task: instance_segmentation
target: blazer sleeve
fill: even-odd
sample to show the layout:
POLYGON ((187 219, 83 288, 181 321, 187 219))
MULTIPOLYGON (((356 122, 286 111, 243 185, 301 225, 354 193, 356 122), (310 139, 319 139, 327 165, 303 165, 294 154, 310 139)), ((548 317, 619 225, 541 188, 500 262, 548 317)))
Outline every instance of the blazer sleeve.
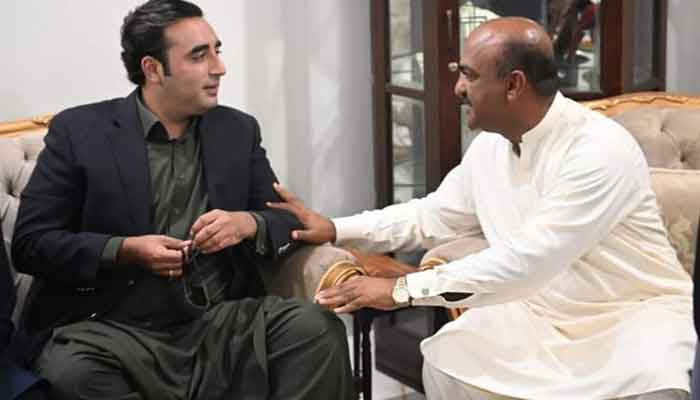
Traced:
POLYGON ((15 267, 20 271, 50 281, 71 285, 95 281, 99 267, 101 255, 109 235, 81 231, 81 214, 85 197, 84 173, 75 156, 74 145, 71 141, 69 125, 70 118, 63 113, 55 117, 44 140, 45 147, 40 154, 30 179, 22 194, 12 245, 12 255, 15 267))
POLYGON ((253 128, 254 138, 252 146, 251 167, 250 165, 251 177, 249 191, 248 209, 256 212, 264 218, 267 228, 268 242, 271 246, 268 255, 274 258, 285 255, 298 246, 298 242, 291 240, 291 231, 304 228, 301 222, 292 214, 285 211, 271 209, 266 206, 266 202, 278 202, 282 201, 273 188, 273 183, 278 181, 266 156, 266 152, 261 144, 262 139, 257 121, 251 117, 253 128))

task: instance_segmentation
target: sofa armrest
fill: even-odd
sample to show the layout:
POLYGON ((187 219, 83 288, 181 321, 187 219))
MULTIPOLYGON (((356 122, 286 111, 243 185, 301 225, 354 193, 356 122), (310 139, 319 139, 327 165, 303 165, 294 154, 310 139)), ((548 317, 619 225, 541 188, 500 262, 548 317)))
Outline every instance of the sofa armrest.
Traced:
MULTIPOLYGON (((476 236, 469 236, 454 240, 450 242, 437 246, 426 253, 421 261, 419 269, 424 270, 431 269, 438 265, 442 265, 480 251, 488 247, 488 243, 482 235, 476 236)), ((450 320, 455 320, 467 310, 466 306, 459 308, 450 308, 446 310, 450 320)))
POLYGON ((300 248, 288 257, 259 269, 267 292, 284 298, 295 297, 312 301, 317 291, 339 284, 354 276, 366 274, 354 255, 347 250, 330 245, 307 245, 300 248))
POLYGON ((476 236, 466 236, 435 247, 427 252, 422 259, 420 265, 421 269, 447 263, 464 257, 470 254, 478 252, 488 247, 488 243, 482 235, 476 236))

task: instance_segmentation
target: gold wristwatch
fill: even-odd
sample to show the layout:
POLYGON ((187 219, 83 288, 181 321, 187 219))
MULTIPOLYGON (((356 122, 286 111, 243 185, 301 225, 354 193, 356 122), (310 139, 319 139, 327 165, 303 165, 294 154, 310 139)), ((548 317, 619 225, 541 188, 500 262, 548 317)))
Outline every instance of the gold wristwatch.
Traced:
POLYGON ((407 286, 406 276, 402 276, 397 279, 394 287, 392 292, 392 296, 393 300, 398 308, 402 308, 407 307, 411 305, 411 297, 409 292, 407 286))

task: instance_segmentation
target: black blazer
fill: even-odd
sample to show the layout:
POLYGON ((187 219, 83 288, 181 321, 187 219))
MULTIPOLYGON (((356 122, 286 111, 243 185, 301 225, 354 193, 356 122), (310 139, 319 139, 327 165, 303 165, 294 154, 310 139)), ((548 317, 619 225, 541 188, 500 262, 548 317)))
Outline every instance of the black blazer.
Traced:
MULTIPOLYGON (((145 141, 136 105, 137 90, 128 97, 72 108, 54 116, 45 139, 45 148, 38 157, 37 164, 22 196, 12 247, 13 260, 17 269, 40 279, 42 286, 30 311, 27 323, 29 332, 36 332, 54 326, 98 316, 115 305, 146 272, 142 268, 135 266, 108 271, 99 269, 101 255, 108 239, 113 236, 133 236, 153 233, 150 178, 145 141)), ((276 178, 262 147, 258 124, 254 118, 235 109, 219 106, 203 114, 200 123, 203 174, 211 209, 258 211, 266 221, 273 254, 281 256, 296 246, 291 243, 290 232, 302 226, 290 213, 266 209, 265 201, 280 201, 272 186, 276 178)), ((257 270, 259 264, 246 257, 242 244, 225 250, 230 252, 232 262, 237 264, 235 282, 237 297, 263 294, 257 270), (242 279, 238 269, 246 270, 247 278, 242 279)))

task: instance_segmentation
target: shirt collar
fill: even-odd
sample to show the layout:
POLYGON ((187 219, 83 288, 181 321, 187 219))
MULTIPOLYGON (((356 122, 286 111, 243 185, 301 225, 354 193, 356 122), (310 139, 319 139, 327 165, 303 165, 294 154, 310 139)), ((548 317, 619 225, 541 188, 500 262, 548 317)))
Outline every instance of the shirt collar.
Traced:
POLYGON ((148 137, 148 135, 154 125, 159 122, 158 117, 149 110, 143 103, 141 99, 141 94, 140 91, 136 98, 138 113, 140 118, 143 131, 144 138, 148 137))
POLYGON ((523 144, 535 143, 545 136, 549 132, 553 131, 556 125, 560 120, 559 116, 563 111, 566 105, 566 98, 559 92, 557 92, 554 99, 544 117, 538 124, 528 131, 524 133, 521 139, 523 144))
MULTIPOLYGON (((140 90, 136 98, 138 112, 141 122, 144 138, 148 139, 153 127, 157 124, 161 124, 159 118, 149 109, 145 105, 142 100, 140 90)), ((181 140, 185 140, 190 135, 197 131, 196 128, 199 117, 193 117, 190 122, 181 140)), ((167 140, 167 135, 164 139, 167 140)), ((164 129, 163 132, 165 134, 164 129)))

